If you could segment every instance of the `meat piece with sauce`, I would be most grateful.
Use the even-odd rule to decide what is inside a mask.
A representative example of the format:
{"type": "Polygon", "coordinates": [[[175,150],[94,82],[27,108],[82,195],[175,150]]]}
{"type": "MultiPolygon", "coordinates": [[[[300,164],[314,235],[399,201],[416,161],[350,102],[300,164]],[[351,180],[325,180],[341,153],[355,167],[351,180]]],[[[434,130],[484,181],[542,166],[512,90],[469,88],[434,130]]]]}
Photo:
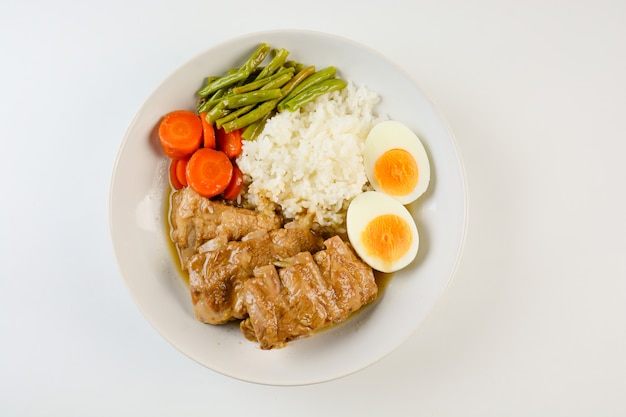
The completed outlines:
{"type": "Polygon", "coordinates": [[[325,241],[326,249],[314,254],[314,259],[320,269],[322,276],[324,276],[331,287],[336,298],[340,319],[344,319],[349,315],[377,298],[378,290],[373,274],[372,268],[359,259],[351,248],[340,237],[336,236],[325,241]]]}
{"type": "Polygon", "coordinates": [[[243,299],[243,290],[245,282],[253,276],[256,267],[264,266],[293,256],[304,251],[315,252],[323,248],[323,239],[307,229],[295,228],[284,228],[260,232],[255,232],[240,241],[231,241],[216,249],[198,253],[192,256],[188,263],[191,296],[196,317],[203,322],[213,324],[221,324],[232,320],[245,318],[248,314],[243,299]]]}
{"type": "Polygon", "coordinates": [[[281,218],[273,212],[269,213],[234,207],[219,201],[215,201],[202,197],[188,186],[172,194],[170,218],[171,228],[171,238],[180,251],[182,268],[186,269],[189,258],[195,253],[199,251],[200,247],[208,241],[213,240],[216,244],[223,245],[232,240],[239,240],[250,233],[280,228],[282,224],[281,218]]]}
{"type": "Polygon", "coordinates": [[[326,249],[312,255],[308,252],[303,252],[283,261],[254,269],[254,277],[243,284],[243,301],[249,317],[240,323],[240,328],[247,339],[257,341],[262,349],[280,348],[290,341],[307,336],[326,326],[346,320],[352,313],[376,299],[378,290],[372,269],[361,261],[341,238],[336,236],[325,241],[326,249]]]}

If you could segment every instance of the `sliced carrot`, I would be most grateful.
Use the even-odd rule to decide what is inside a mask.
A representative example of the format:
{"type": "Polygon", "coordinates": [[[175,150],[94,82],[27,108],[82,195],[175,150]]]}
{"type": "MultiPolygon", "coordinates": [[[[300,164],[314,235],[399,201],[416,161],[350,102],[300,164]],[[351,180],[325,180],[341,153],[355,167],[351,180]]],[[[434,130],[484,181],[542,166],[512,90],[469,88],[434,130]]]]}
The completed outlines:
{"type": "Polygon", "coordinates": [[[235,163],[233,166],[233,174],[230,182],[226,189],[223,191],[222,196],[226,199],[231,201],[236,200],[241,192],[243,185],[244,180],[244,176],[242,172],[235,163]]]}
{"type": "Polygon", "coordinates": [[[233,166],[227,155],[223,152],[208,148],[200,148],[190,158],[187,164],[186,171],[186,176],[189,186],[200,195],[209,198],[217,195],[223,192],[229,184],[231,180],[233,172],[233,166]]]}
{"type": "Polygon", "coordinates": [[[219,128],[216,133],[216,149],[223,151],[231,159],[235,158],[241,154],[243,145],[242,133],[242,129],[226,133],[223,128],[219,128]]]}
{"type": "Polygon", "coordinates": [[[203,112],[204,113],[200,113],[200,118],[202,123],[203,131],[203,147],[207,148],[216,149],[216,141],[215,132],[214,128],[212,124],[206,121],[206,117],[207,113],[203,112]]]}
{"type": "Polygon", "coordinates": [[[169,176],[170,182],[172,186],[175,190],[179,190],[184,187],[183,186],[179,180],[178,177],[177,172],[177,168],[179,164],[179,160],[175,159],[173,159],[170,163],[169,172],[169,176]]]}
{"type": "Polygon", "coordinates": [[[188,162],[189,158],[184,158],[186,159],[182,159],[178,160],[178,162],[176,166],[176,175],[178,180],[183,187],[184,187],[188,186],[188,182],[186,176],[186,169],[188,162]]]}
{"type": "Polygon", "coordinates": [[[161,145],[166,155],[173,159],[180,159],[188,157],[196,150],[200,147],[202,139],[202,123],[199,116],[195,113],[187,110],[176,110],[165,115],[161,120],[158,131],[161,145]]]}

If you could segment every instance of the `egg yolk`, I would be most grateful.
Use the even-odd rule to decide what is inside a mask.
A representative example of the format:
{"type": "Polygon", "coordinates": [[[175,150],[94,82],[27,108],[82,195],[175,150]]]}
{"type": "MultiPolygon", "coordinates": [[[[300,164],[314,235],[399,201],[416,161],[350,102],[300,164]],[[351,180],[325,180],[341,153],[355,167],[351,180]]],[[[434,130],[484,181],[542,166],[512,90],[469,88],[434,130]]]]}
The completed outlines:
{"type": "Polygon", "coordinates": [[[403,196],[409,194],[416,187],[418,180],[418,165],[411,153],[403,149],[391,149],[382,154],[374,164],[373,175],[382,190],[386,193],[393,196],[403,196]]]}
{"type": "Polygon", "coordinates": [[[408,223],[400,216],[393,214],[385,214],[374,218],[366,227],[362,234],[362,241],[368,253],[380,259],[387,264],[389,264],[401,258],[410,249],[412,242],[412,234],[408,223]]]}

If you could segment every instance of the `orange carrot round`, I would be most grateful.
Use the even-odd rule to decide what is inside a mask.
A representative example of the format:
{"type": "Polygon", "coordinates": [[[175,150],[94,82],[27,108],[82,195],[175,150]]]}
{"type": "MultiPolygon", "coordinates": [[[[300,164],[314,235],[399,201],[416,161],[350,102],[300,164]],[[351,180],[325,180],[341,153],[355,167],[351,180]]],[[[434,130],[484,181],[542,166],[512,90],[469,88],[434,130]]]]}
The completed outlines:
{"type": "Polygon", "coordinates": [[[201,146],[203,132],[202,123],[199,116],[193,112],[186,110],[176,110],[165,115],[161,120],[158,131],[161,145],[166,155],[173,159],[180,159],[188,157],[201,146]]]}
{"type": "Polygon", "coordinates": [[[208,148],[200,148],[190,158],[187,164],[186,171],[186,176],[189,186],[200,195],[209,198],[217,195],[223,192],[229,184],[231,180],[233,172],[233,165],[227,155],[223,152],[208,148]]]}
{"type": "Polygon", "coordinates": [[[237,199],[242,189],[244,180],[244,176],[242,172],[235,163],[233,165],[233,174],[231,180],[229,184],[223,192],[222,195],[224,199],[233,201],[237,199]]]}
{"type": "Polygon", "coordinates": [[[179,180],[178,178],[177,169],[179,164],[179,160],[176,159],[172,159],[170,163],[169,172],[169,176],[170,182],[172,186],[175,190],[179,190],[184,187],[183,186],[179,180]]]}
{"type": "Polygon", "coordinates": [[[183,187],[184,187],[188,186],[188,182],[186,176],[186,168],[188,163],[188,159],[187,158],[178,160],[178,162],[176,166],[176,175],[178,180],[183,187]]]}
{"type": "Polygon", "coordinates": [[[240,155],[242,151],[243,143],[241,133],[242,135],[242,129],[226,133],[223,128],[217,129],[216,138],[216,149],[223,151],[229,158],[233,159],[240,155]]]}
{"type": "Polygon", "coordinates": [[[203,147],[207,148],[216,149],[216,139],[215,132],[214,128],[212,124],[206,121],[206,117],[207,113],[203,112],[204,113],[200,113],[200,118],[202,123],[203,131],[203,147]]]}

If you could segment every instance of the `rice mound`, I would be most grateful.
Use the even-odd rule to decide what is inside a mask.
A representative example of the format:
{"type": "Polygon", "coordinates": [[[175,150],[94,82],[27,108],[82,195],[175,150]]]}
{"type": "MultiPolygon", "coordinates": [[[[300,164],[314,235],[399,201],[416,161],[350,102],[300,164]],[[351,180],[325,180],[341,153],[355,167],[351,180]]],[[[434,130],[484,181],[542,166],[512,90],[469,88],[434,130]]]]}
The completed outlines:
{"type": "Polygon", "coordinates": [[[346,88],[322,96],[295,112],[284,111],[274,116],[267,121],[264,129],[255,141],[244,141],[243,151],[236,162],[246,177],[247,189],[243,197],[244,203],[256,207],[264,207],[269,202],[279,205],[285,218],[297,220],[308,215],[313,216],[313,221],[325,228],[340,228],[345,219],[345,214],[350,201],[369,186],[362,157],[365,140],[371,128],[385,118],[374,114],[374,107],[380,100],[378,95],[363,85],[358,86],[348,80],[346,88]]]}

